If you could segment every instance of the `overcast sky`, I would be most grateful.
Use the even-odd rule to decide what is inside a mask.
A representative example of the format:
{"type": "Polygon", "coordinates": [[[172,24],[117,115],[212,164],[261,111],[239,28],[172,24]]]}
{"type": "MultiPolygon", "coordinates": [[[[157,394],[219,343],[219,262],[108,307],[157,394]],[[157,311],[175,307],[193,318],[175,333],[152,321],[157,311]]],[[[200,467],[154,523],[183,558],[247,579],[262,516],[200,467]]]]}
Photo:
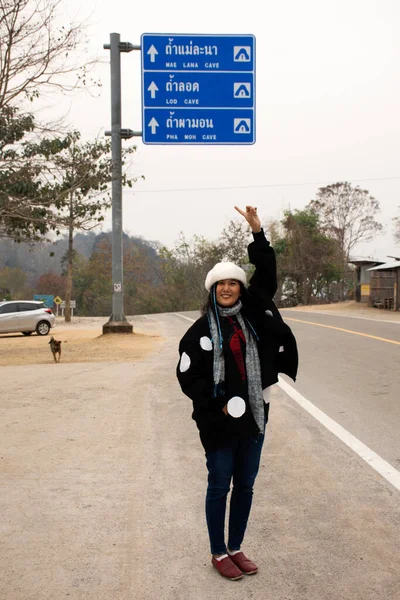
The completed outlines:
{"type": "MultiPolygon", "coordinates": [[[[138,150],[134,172],[145,176],[145,181],[124,192],[124,231],[172,246],[181,230],[189,237],[196,233],[214,240],[235,213],[233,205],[256,204],[261,218],[281,218],[285,209],[303,208],[321,185],[347,180],[366,188],[381,204],[380,218],[386,227],[386,234],[357,249],[359,254],[385,256],[400,251],[393,241],[391,219],[400,213],[400,68],[400,2],[395,0],[288,0],[277,2],[254,0],[222,2],[206,0],[196,3],[183,0],[150,0],[143,2],[88,0],[84,3],[65,0],[69,16],[89,19],[90,53],[98,53],[106,62],[97,70],[104,88],[99,97],[81,96],[68,101],[69,121],[87,137],[102,135],[110,126],[109,52],[102,49],[112,31],[120,33],[122,41],[139,44],[141,33],[204,33],[255,34],[257,47],[256,145],[249,146],[149,146],[136,139],[138,150]]],[[[141,131],[141,82],[140,51],[122,55],[123,127],[141,131]]],[[[106,228],[111,226],[107,217],[106,228]]]]}

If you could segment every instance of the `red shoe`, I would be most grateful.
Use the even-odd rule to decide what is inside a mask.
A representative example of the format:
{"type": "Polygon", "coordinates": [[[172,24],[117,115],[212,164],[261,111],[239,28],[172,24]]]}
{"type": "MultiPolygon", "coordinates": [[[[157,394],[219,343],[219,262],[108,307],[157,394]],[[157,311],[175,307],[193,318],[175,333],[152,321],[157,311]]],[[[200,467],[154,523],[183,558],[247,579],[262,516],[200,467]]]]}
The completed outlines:
{"type": "Polygon", "coordinates": [[[258,570],[257,565],[247,558],[241,551],[229,556],[231,560],[244,574],[249,575],[256,574],[258,570]]]}
{"type": "Polygon", "coordinates": [[[216,569],[222,576],[231,580],[238,580],[242,578],[243,574],[241,570],[232,562],[231,558],[227,555],[224,559],[218,560],[212,555],[212,564],[216,569]]]}

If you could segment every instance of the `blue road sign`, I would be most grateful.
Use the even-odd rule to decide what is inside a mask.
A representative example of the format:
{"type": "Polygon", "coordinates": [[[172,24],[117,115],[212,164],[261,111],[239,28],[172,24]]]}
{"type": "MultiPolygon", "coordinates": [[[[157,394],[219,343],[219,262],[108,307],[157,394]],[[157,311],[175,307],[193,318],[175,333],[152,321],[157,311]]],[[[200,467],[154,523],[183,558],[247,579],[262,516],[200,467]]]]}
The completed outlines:
{"type": "Polygon", "coordinates": [[[142,93],[143,143],[151,144],[253,144],[255,140],[255,38],[251,35],[194,35],[142,34],[142,93]]]}
{"type": "Polygon", "coordinates": [[[54,304],[54,295],[43,295],[37,294],[35,295],[34,296],[34,300],[43,302],[48,308],[52,308],[54,304]]]}
{"type": "Polygon", "coordinates": [[[188,73],[144,72],[144,103],[146,107],[197,107],[201,108],[210,107],[241,108],[246,107],[253,108],[254,102],[253,73],[217,73],[206,73],[202,72],[196,73],[188,73]]]}
{"type": "Polygon", "coordinates": [[[192,35],[142,34],[142,63],[145,70],[191,70],[243,71],[253,71],[255,64],[254,52],[255,48],[255,39],[253,35],[210,35],[196,34],[192,35]]]}
{"type": "Polygon", "coordinates": [[[227,144],[252,144],[254,139],[254,122],[252,109],[230,109],[222,110],[214,108],[189,110],[185,109],[166,110],[162,108],[152,109],[144,109],[144,117],[146,128],[142,133],[150,142],[146,143],[169,144],[216,144],[220,143],[227,144]]]}

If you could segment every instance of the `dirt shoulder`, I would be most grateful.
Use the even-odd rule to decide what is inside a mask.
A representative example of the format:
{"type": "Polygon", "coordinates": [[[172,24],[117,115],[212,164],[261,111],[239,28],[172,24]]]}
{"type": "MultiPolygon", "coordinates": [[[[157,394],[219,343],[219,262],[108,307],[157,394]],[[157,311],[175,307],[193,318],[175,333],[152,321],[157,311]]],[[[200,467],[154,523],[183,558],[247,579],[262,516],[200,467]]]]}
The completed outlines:
{"type": "Polygon", "coordinates": [[[56,326],[48,336],[38,336],[34,334],[28,337],[18,334],[0,335],[0,366],[11,366],[55,363],[49,345],[51,335],[62,342],[62,350],[61,363],[98,362],[129,362],[143,359],[160,343],[162,338],[155,332],[145,330],[135,326],[133,334],[102,335],[102,326],[108,319],[104,317],[88,318],[79,317],[68,324],[57,318],[56,326]]]}

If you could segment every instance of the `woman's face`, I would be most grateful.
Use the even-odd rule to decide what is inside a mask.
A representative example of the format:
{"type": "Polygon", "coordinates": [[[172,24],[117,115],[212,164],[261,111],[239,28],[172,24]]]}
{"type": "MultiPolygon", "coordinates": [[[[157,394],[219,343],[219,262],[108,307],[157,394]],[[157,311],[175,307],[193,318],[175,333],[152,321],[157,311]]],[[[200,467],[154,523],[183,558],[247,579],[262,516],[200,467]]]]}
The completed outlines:
{"type": "Polygon", "coordinates": [[[216,287],[216,299],[218,304],[223,307],[231,307],[236,303],[240,296],[240,284],[238,280],[232,279],[225,279],[217,282],[216,287]]]}

